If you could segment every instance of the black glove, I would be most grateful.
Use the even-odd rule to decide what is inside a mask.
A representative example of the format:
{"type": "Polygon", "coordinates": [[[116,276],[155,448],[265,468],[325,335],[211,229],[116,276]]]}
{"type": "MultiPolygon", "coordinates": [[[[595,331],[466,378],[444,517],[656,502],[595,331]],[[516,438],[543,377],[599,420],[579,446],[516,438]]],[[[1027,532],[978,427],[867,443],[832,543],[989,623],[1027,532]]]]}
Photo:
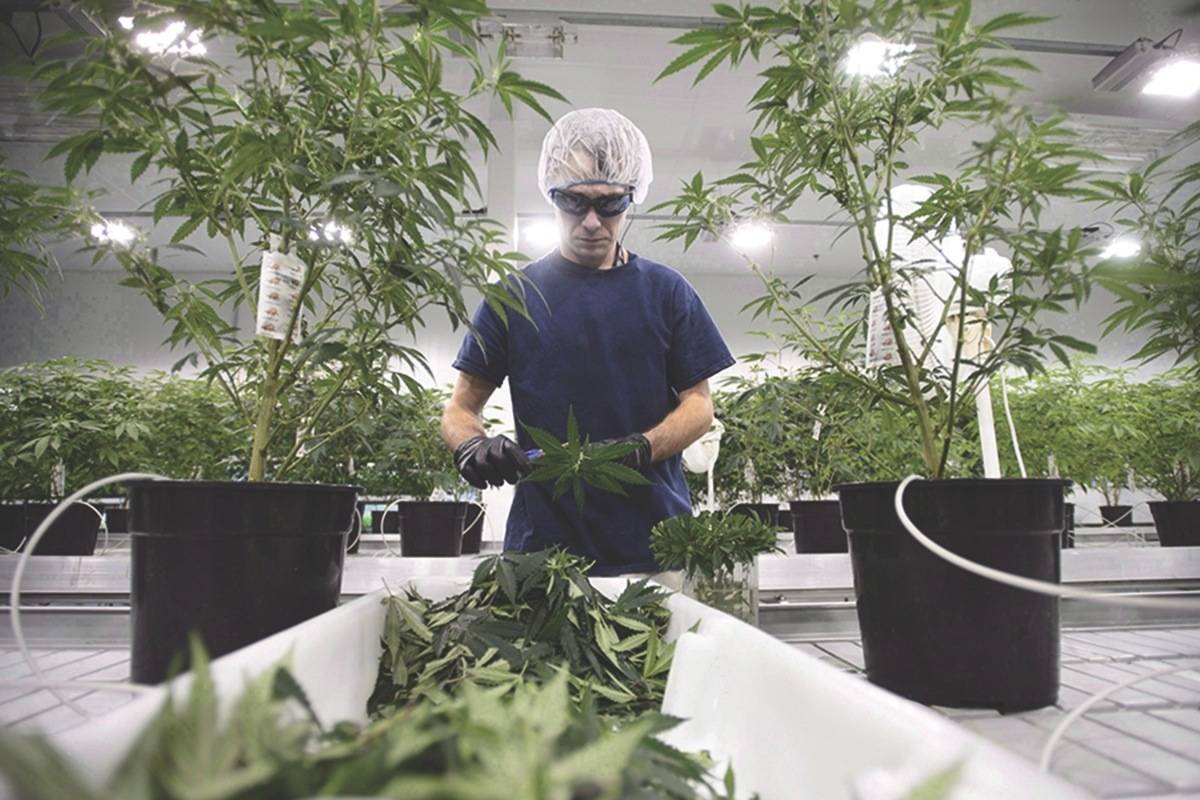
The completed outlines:
{"type": "Polygon", "coordinates": [[[454,451],[455,466],[464,479],[474,487],[482,489],[489,486],[497,487],[505,483],[515,483],[531,471],[533,466],[519,445],[504,435],[489,437],[480,435],[464,442],[454,451]]]}
{"type": "Polygon", "coordinates": [[[604,440],[598,444],[602,446],[618,444],[634,444],[638,446],[630,452],[615,462],[642,473],[652,465],[652,445],[646,436],[640,433],[636,433],[622,438],[604,440]]]}

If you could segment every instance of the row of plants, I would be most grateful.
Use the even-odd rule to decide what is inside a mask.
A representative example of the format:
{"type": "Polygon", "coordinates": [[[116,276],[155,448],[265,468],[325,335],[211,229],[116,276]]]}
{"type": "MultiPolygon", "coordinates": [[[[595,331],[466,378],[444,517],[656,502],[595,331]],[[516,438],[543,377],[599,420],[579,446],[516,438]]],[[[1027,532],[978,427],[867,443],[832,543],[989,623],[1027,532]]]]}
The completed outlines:
{"type": "MultiPolygon", "coordinates": [[[[38,499],[57,497],[107,475],[128,471],[147,472],[183,479],[224,480],[245,478],[249,465],[242,446],[251,429],[221,387],[208,380],[156,372],[144,375],[106,362],[66,358],[0,370],[0,499],[38,499]]],[[[428,497],[437,491],[462,492],[463,486],[437,433],[445,391],[401,384],[400,391],[379,392],[367,408],[355,408],[347,401],[331,409],[329,419],[338,423],[303,445],[304,426],[284,430],[267,459],[275,465],[291,457],[295,462],[282,472],[293,480],[360,485],[367,494],[428,497]]],[[[294,389],[294,402],[308,404],[319,390],[303,386],[294,389]]]]}
{"type": "MultiPolygon", "coordinates": [[[[1086,488],[1102,493],[1109,506],[1119,505],[1122,489],[1151,489],[1167,501],[1200,500],[1200,381],[1186,371],[1167,371],[1145,381],[1136,381],[1128,371],[1082,365],[1065,370],[1052,370],[1011,382],[1010,403],[1022,453],[1029,475],[1041,476],[1061,475],[1086,488]]],[[[1007,474],[1019,472],[1010,441],[1000,443],[1007,474]]]]}
{"type": "MultiPolygon", "coordinates": [[[[1032,477],[1066,477],[1082,488],[1102,492],[1109,505],[1117,505],[1122,489],[1147,488],[1172,501],[1200,498],[1200,382],[1186,370],[1172,370],[1138,382],[1129,371],[1080,363],[1007,379],[1008,400],[1027,472],[1032,477]]],[[[888,405],[865,403],[858,389],[837,372],[818,368],[802,368],[769,375],[762,371],[728,380],[714,396],[714,406],[725,427],[714,475],[718,501],[724,508],[769,497],[785,501],[802,497],[827,498],[840,483],[895,480],[921,470],[912,448],[916,419],[888,405]]],[[[982,468],[974,443],[978,428],[975,418],[962,419],[962,436],[948,464],[948,474],[957,477],[980,477],[982,468]]],[[[997,411],[1001,462],[1005,475],[1021,474],[1002,413],[1005,398],[1001,385],[992,386],[993,404],[997,411]]],[[[688,475],[695,500],[700,503],[706,490],[704,476],[688,475]]]]}

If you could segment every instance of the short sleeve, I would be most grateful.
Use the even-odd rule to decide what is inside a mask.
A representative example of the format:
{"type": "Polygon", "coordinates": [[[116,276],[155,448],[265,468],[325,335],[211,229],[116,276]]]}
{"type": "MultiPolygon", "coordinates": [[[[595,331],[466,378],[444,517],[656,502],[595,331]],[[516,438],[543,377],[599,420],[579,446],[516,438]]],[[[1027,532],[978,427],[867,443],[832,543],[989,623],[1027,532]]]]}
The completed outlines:
{"type": "Polygon", "coordinates": [[[482,301],[472,317],[471,329],[465,336],[453,365],[456,369],[482,377],[499,388],[508,374],[507,329],[486,301],[482,301]]]}
{"type": "Polygon", "coordinates": [[[716,325],[695,289],[685,280],[681,280],[673,295],[671,343],[667,358],[668,379],[675,392],[681,392],[734,365],[735,360],[722,338],[716,325]]]}

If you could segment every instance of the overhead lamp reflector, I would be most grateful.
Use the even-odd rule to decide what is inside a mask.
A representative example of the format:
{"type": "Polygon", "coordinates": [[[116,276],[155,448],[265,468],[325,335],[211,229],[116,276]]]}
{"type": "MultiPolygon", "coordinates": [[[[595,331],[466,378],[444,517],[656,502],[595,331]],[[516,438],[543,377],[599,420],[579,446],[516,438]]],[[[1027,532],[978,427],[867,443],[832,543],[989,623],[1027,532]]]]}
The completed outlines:
{"type": "Polygon", "coordinates": [[[526,246],[535,251],[542,252],[549,250],[557,246],[560,240],[558,225],[552,219],[538,218],[519,222],[519,236],[522,246],[526,246]]]}
{"type": "Polygon", "coordinates": [[[843,70],[847,75],[873,78],[893,76],[901,69],[909,56],[915,49],[915,45],[908,43],[895,43],[886,41],[873,34],[866,34],[848,51],[843,64],[843,70]]]}
{"type": "Polygon", "coordinates": [[[732,229],[729,238],[731,245],[740,252],[745,253],[759,250],[769,245],[773,238],[774,234],[772,227],[765,223],[758,221],[748,221],[739,224],[732,229]]]}
{"type": "Polygon", "coordinates": [[[1184,99],[1188,99],[1196,95],[1200,88],[1200,61],[1182,58],[1175,58],[1167,61],[1152,74],[1142,91],[1145,95],[1184,99]]]}
{"type": "Polygon", "coordinates": [[[1122,236],[1111,241],[1101,254],[1101,258],[1106,259],[1127,259],[1137,256],[1141,251],[1141,242],[1137,239],[1132,237],[1122,236]]]}
{"type": "Polygon", "coordinates": [[[89,232],[92,238],[98,243],[104,245],[110,244],[122,247],[128,247],[136,237],[136,229],[119,220],[101,220],[92,225],[89,232]]]}
{"type": "MultiPolygon", "coordinates": [[[[198,28],[189,30],[185,22],[177,20],[169,23],[163,28],[157,31],[145,30],[135,33],[133,42],[136,48],[153,55],[176,55],[184,57],[193,57],[205,55],[208,50],[203,42],[203,31],[198,28]]],[[[119,21],[122,27],[126,27],[126,18],[132,26],[132,19],[122,17],[119,21]]]]}

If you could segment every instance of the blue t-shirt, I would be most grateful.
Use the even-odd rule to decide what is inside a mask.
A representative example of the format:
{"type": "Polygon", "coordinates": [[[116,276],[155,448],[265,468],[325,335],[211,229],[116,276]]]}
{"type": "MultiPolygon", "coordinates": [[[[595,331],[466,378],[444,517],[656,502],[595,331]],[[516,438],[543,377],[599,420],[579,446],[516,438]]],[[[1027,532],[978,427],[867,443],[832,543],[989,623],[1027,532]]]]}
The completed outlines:
{"type": "MultiPolygon", "coordinates": [[[[574,264],[556,251],[522,269],[535,288],[521,287],[533,323],[511,312],[506,327],[487,303],[481,303],[472,321],[476,337],[468,333],[454,363],[455,368],[481,377],[498,386],[509,378],[519,443],[526,451],[535,447],[521,423],[541,428],[565,441],[568,410],[573,409],[582,435],[594,442],[650,431],[678,405],[678,394],[736,363],[697,292],[679,272],[631,253],[625,264],[604,271],[574,264]]],[[[679,455],[653,465],[647,473],[651,486],[627,486],[628,498],[587,486],[582,516],[570,492],[552,501],[552,483],[519,482],[506,527],[505,550],[530,552],[557,545],[596,562],[595,576],[658,570],[649,545],[650,528],[660,520],[692,511],[679,455]]]]}

